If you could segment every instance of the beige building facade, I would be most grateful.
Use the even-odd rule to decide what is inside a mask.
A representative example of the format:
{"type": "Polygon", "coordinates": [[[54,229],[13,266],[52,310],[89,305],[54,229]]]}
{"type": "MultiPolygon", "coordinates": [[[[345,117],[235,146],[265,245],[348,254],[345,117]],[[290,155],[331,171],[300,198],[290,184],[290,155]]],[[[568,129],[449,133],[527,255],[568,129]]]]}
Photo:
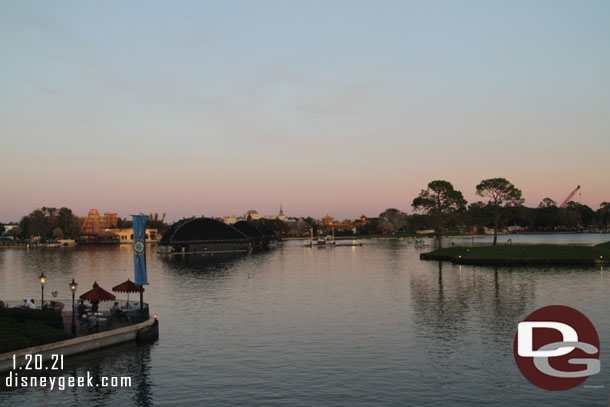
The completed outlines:
{"type": "MultiPolygon", "coordinates": [[[[133,243],[133,228],[113,228],[108,231],[120,237],[120,243],[133,243]]],[[[146,240],[155,241],[159,241],[162,236],[158,233],[158,229],[148,229],[148,227],[145,231],[146,240]]]]}

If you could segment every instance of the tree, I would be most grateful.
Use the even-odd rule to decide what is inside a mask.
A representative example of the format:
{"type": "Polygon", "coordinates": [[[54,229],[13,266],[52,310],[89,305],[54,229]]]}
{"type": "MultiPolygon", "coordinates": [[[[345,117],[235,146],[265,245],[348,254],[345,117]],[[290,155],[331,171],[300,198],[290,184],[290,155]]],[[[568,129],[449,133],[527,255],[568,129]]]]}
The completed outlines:
{"type": "Polygon", "coordinates": [[[66,207],[63,207],[59,209],[57,217],[57,227],[61,228],[64,233],[64,237],[74,239],[80,232],[80,225],[78,219],[75,217],[70,209],[66,207]]]}
{"type": "Polygon", "coordinates": [[[601,202],[600,207],[597,212],[601,226],[605,225],[607,230],[609,228],[610,220],[610,202],[601,202]]]}
{"type": "Polygon", "coordinates": [[[308,217],[304,218],[304,220],[309,226],[309,227],[313,229],[313,234],[316,235],[317,235],[318,231],[318,227],[317,223],[315,219],[311,217],[308,217]]]}
{"type": "Polygon", "coordinates": [[[42,207],[41,209],[37,209],[22,218],[19,223],[22,238],[26,238],[32,236],[38,236],[42,239],[56,237],[54,233],[56,229],[60,229],[63,237],[73,238],[80,233],[80,223],[78,219],[69,208],[63,207],[58,210],[51,207],[42,207]]]}
{"type": "MultiPolygon", "coordinates": [[[[170,226],[164,222],[164,220],[166,215],[167,214],[163,213],[162,217],[159,217],[158,213],[154,213],[153,215],[152,213],[147,216],[147,228],[156,229],[161,233],[166,230],[170,226]]],[[[133,228],[133,225],[129,226],[133,228]]]]}
{"type": "Polygon", "coordinates": [[[379,219],[383,230],[393,234],[401,230],[405,230],[408,224],[407,219],[407,214],[397,209],[393,208],[387,209],[379,215],[379,219]]]}
{"type": "MultiPolygon", "coordinates": [[[[18,234],[16,231],[14,235],[15,236],[22,238],[26,238],[30,236],[30,226],[31,222],[30,217],[26,215],[27,216],[23,216],[19,223],[18,234]]],[[[16,227],[12,230],[17,229],[16,227]]]]}
{"type": "Polygon", "coordinates": [[[521,191],[505,178],[492,178],[481,181],[476,187],[476,194],[489,199],[489,205],[493,208],[494,226],[494,234],[493,245],[495,246],[497,242],[497,232],[500,222],[500,218],[503,208],[521,205],[524,201],[521,191]]]}
{"type": "Polygon", "coordinates": [[[539,205],[538,208],[546,208],[555,207],[557,206],[555,201],[550,198],[547,197],[542,200],[539,205]]]}
{"type": "Polygon", "coordinates": [[[423,210],[434,218],[437,238],[440,247],[442,247],[441,238],[444,225],[448,217],[464,209],[466,205],[466,201],[460,191],[454,189],[450,182],[443,180],[436,180],[429,183],[426,190],[422,190],[417,198],[414,199],[412,205],[415,210],[423,210]]]}
{"type": "Polygon", "coordinates": [[[4,225],[0,224],[0,236],[4,234],[2,233],[4,233],[6,229],[5,229],[4,225]]]}
{"type": "Polygon", "coordinates": [[[481,233],[483,230],[485,225],[491,221],[492,217],[491,212],[489,207],[486,203],[479,201],[469,204],[465,212],[462,216],[464,224],[468,226],[470,233],[481,233]]]}
{"type": "Polygon", "coordinates": [[[550,231],[554,230],[557,226],[559,222],[559,215],[560,209],[556,205],[556,204],[553,200],[549,198],[544,198],[541,202],[538,207],[534,211],[534,219],[533,223],[534,227],[538,230],[550,231]]]}
{"type": "Polygon", "coordinates": [[[289,225],[285,222],[281,220],[277,219],[260,219],[256,221],[259,222],[266,228],[274,231],[277,236],[284,236],[288,234],[290,230],[289,225]]]}
{"type": "Polygon", "coordinates": [[[415,234],[419,230],[434,228],[434,225],[432,221],[430,216],[426,214],[421,214],[415,213],[408,216],[408,228],[409,232],[415,234]]]}
{"type": "Polygon", "coordinates": [[[37,236],[41,238],[46,238],[49,234],[49,226],[45,215],[46,207],[44,212],[42,209],[37,209],[32,212],[28,215],[23,217],[20,223],[23,233],[27,236],[37,236]]]}
{"type": "Polygon", "coordinates": [[[64,234],[61,228],[57,227],[53,230],[52,234],[55,239],[63,239],[64,234]]]}
{"type": "Polygon", "coordinates": [[[18,238],[22,236],[23,232],[23,231],[20,226],[16,226],[12,228],[7,232],[6,231],[6,236],[11,236],[14,238],[18,238]]]}
{"type": "Polygon", "coordinates": [[[357,233],[361,235],[369,235],[378,234],[382,232],[380,219],[376,218],[367,218],[367,222],[363,224],[357,228],[357,233]]]}
{"type": "Polygon", "coordinates": [[[311,226],[307,223],[303,217],[302,217],[298,219],[296,226],[297,236],[302,236],[309,235],[310,233],[311,226]]]}
{"type": "Polygon", "coordinates": [[[125,219],[127,218],[120,218],[119,216],[117,223],[117,228],[125,228],[123,229],[132,228],[133,226],[133,222],[130,220],[125,219]]]}
{"type": "Polygon", "coordinates": [[[588,206],[574,201],[570,201],[565,209],[569,212],[574,213],[577,220],[577,226],[580,230],[583,227],[589,226],[593,224],[595,216],[595,211],[588,206]]]}

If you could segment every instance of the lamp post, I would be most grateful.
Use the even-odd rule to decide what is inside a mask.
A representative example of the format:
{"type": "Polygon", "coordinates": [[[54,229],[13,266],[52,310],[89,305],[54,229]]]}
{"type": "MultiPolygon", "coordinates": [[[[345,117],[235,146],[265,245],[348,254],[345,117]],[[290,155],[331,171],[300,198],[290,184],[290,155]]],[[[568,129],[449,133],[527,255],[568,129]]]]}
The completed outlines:
{"type": "Polygon", "coordinates": [[[70,284],[69,282],[69,287],[72,292],[72,315],[71,328],[71,332],[73,336],[76,336],[75,312],[75,292],[77,288],[78,284],[74,281],[74,277],[71,282],[70,284]]]}
{"type": "Polygon", "coordinates": [[[41,298],[41,310],[43,309],[44,305],[44,285],[46,282],[46,277],[42,271],[41,274],[39,278],[40,279],[41,287],[41,293],[42,291],[41,298]]]}

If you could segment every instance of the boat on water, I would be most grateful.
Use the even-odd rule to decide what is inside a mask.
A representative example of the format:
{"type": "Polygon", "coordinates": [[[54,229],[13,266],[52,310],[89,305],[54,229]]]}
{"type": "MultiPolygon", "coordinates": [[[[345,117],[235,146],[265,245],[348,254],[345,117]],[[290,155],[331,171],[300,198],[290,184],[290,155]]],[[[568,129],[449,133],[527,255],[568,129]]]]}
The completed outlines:
{"type": "Polygon", "coordinates": [[[363,245],[362,243],[358,242],[355,240],[354,240],[350,242],[335,243],[335,246],[348,247],[358,247],[363,245]]]}
{"type": "Polygon", "coordinates": [[[314,243],[313,236],[313,231],[308,243],[303,246],[308,247],[316,247],[320,248],[335,247],[353,247],[362,246],[362,243],[357,242],[355,239],[350,242],[343,242],[339,243],[335,240],[334,235],[334,229],[332,235],[328,235],[324,238],[318,238],[314,243]]]}
{"type": "Polygon", "coordinates": [[[323,247],[321,248],[328,247],[334,247],[337,245],[335,241],[333,236],[328,235],[324,238],[319,238],[314,244],[313,242],[313,246],[318,247],[323,247]]]}
{"type": "Polygon", "coordinates": [[[414,245],[416,248],[427,247],[430,245],[426,243],[424,239],[417,239],[416,237],[414,244],[414,245]]]}
{"type": "Polygon", "coordinates": [[[324,238],[320,237],[318,237],[318,239],[314,241],[313,234],[313,229],[310,229],[310,237],[309,242],[304,245],[304,247],[317,247],[321,248],[330,247],[335,247],[336,243],[334,237],[334,229],[333,231],[333,235],[328,235],[324,238]]]}

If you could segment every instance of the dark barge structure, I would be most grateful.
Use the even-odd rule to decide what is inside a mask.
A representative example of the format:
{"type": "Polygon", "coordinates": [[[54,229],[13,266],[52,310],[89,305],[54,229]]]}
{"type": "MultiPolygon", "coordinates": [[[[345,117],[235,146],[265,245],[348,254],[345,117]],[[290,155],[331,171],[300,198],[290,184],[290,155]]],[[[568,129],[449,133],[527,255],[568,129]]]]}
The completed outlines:
{"type": "Polygon", "coordinates": [[[240,221],[233,225],[229,225],[212,218],[199,217],[195,218],[184,219],[172,225],[163,235],[159,244],[170,248],[163,253],[174,254],[229,254],[248,253],[254,250],[259,250],[276,246],[279,240],[273,231],[268,228],[260,221],[240,221]]]}

